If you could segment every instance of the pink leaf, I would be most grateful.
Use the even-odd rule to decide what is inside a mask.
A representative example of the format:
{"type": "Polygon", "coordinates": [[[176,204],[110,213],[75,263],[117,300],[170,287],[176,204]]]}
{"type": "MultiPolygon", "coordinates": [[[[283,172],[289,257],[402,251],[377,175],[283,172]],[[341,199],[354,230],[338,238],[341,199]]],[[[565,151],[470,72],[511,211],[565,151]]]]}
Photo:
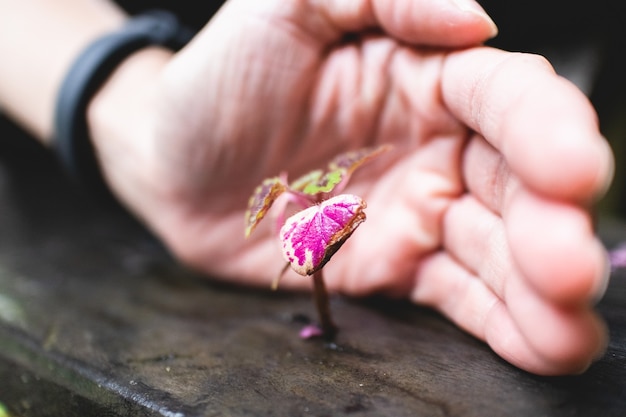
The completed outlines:
{"type": "Polygon", "coordinates": [[[280,236],[283,243],[283,255],[295,271],[302,275],[310,275],[324,266],[332,256],[366,218],[364,210],[366,206],[365,202],[358,196],[347,194],[343,194],[301,211],[287,219],[280,232],[280,236]]]}

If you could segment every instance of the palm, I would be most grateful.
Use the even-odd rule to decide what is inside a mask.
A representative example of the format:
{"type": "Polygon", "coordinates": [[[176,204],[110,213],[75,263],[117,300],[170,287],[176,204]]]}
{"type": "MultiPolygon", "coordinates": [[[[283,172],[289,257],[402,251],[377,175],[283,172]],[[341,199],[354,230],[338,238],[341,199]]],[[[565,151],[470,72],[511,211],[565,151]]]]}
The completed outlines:
{"type": "MultiPolygon", "coordinates": [[[[222,194],[226,205],[221,222],[226,221],[233,230],[229,245],[232,255],[222,274],[262,284],[268,284],[281,266],[281,256],[270,229],[265,230],[266,245],[242,241],[242,221],[247,199],[252,190],[263,178],[287,171],[293,177],[313,168],[323,167],[331,157],[342,151],[380,143],[392,143],[395,150],[384,158],[382,167],[375,166],[356,178],[351,189],[368,201],[368,223],[328,267],[328,279],[338,289],[358,294],[386,288],[397,289],[416,268],[416,259],[440,246],[440,218],[449,200],[459,196],[462,191],[458,157],[468,131],[449,115],[438,94],[440,70],[445,53],[423,54],[382,36],[372,36],[340,44],[329,50],[324,44],[299,41],[298,35],[268,27],[267,37],[248,30],[250,38],[240,39],[237,47],[223,45],[225,58],[219,60],[223,66],[206,71],[231,74],[225,85],[223,78],[203,73],[208,97],[193,95],[190,99],[221,103],[217,111],[207,111],[195,129],[181,131],[190,147],[185,156],[194,159],[178,165],[197,170],[195,175],[184,174],[184,178],[203,178],[205,182],[193,184],[192,194],[199,188],[214,201],[222,194]],[[246,252],[267,251],[266,265],[245,277],[246,252]],[[203,155],[194,154],[195,142],[207,140],[207,134],[218,143],[203,155]],[[207,165],[215,168],[211,173],[204,172],[207,165]],[[228,165],[218,162],[229,157],[228,165]]],[[[207,231],[191,226],[200,236],[192,240],[200,242],[207,231]]],[[[295,278],[295,285],[308,285],[307,279],[295,278]]],[[[205,212],[197,211],[198,221],[204,221],[205,212]]],[[[185,105],[189,108],[204,108],[202,104],[185,105]]]]}
{"type": "MultiPolygon", "coordinates": [[[[585,99],[538,64],[512,60],[506,54],[479,49],[455,53],[413,48],[386,36],[373,33],[345,40],[337,27],[311,24],[312,18],[276,9],[274,19],[240,11],[234,6],[216,19],[165,71],[162,90],[163,112],[157,120],[158,177],[165,197],[145,219],[183,260],[211,274],[241,282],[268,285],[281,268],[282,260],[275,236],[268,224],[245,242],[243,219],[248,197],[260,180],[286,170],[292,177],[321,166],[340,151],[382,143],[394,144],[394,150],[355,177],[350,190],[367,200],[367,221],[324,269],[333,289],[356,295],[379,291],[435,306],[464,329],[487,341],[502,356],[524,368],[546,373],[576,370],[586,364],[602,342],[602,331],[588,303],[600,284],[602,253],[593,236],[588,213],[577,203],[596,194],[607,177],[608,152],[592,163],[579,164],[574,155],[586,155],[591,146],[588,136],[572,156],[571,164],[554,169],[541,158],[558,156],[562,142],[542,144],[541,153],[533,148],[547,132],[529,132],[534,125],[510,116],[512,106],[521,103],[518,113],[541,117],[542,111],[525,102],[523,88],[504,81],[521,66],[553,92],[564,115],[552,115],[546,126],[576,123],[592,137],[596,127],[585,99]],[[543,233],[534,226],[549,223],[549,227],[574,230],[571,246],[543,238],[537,246],[532,232],[543,233]],[[550,318],[541,332],[532,327],[540,315],[550,318]],[[474,88],[487,76],[502,83],[474,88]],[[545,338],[559,333],[559,343],[545,338]],[[546,275],[566,278],[545,281],[546,275]],[[499,92],[513,89],[511,96],[499,92]],[[471,137],[470,130],[482,133],[471,137]]],[[[281,284],[287,288],[307,286],[309,281],[293,274],[281,284]]],[[[247,7],[269,7],[252,2],[247,7]]]]}

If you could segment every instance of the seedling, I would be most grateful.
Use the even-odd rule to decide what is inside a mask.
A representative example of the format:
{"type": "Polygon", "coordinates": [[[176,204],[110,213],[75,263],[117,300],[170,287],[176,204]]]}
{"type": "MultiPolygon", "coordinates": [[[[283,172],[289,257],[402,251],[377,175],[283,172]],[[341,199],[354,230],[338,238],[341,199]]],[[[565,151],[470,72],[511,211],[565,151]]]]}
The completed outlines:
{"type": "Polygon", "coordinates": [[[300,333],[303,338],[322,336],[329,340],[334,337],[338,329],[334,323],[330,314],[328,293],[323,278],[322,269],[365,219],[366,202],[358,196],[350,194],[341,194],[355,170],[367,162],[388,150],[388,145],[375,148],[366,148],[341,154],[334,158],[328,165],[326,170],[314,170],[289,183],[286,174],[266,179],[255,189],[249,201],[245,217],[246,226],[244,235],[249,236],[277,200],[281,200],[277,215],[277,228],[284,258],[287,263],[272,284],[272,288],[276,289],[280,279],[289,266],[297,273],[304,276],[312,276],[314,289],[313,294],[320,321],[320,327],[308,326],[300,333]],[[290,202],[298,206],[302,209],[285,220],[285,211],[290,202]]]}

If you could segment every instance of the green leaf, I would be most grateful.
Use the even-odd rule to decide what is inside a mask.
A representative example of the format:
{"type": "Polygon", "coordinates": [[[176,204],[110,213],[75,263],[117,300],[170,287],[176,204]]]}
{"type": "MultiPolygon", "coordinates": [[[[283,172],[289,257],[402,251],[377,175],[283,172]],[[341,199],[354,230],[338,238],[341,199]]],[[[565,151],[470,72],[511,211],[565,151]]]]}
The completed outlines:
{"type": "Polygon", "coordinates": [[[342,180],[344,176],[344,170],[340,169],[328,172],[315,183],[310,183],[302,190],[305,194],[314,195],[321,193],[328,193],[332,191],[342,180]]]}
{"type": "Polygon", "coordinates": [[[276,199],[284,192],[292,192],[295,196],[299,193],[314,196],[325,193],[340,192],[354,171],[364,164],[383,153],[391,149],[391,145],[384,145],[376,147],[365,148],[340,154],[329,163],[327,171],[319,170],[312,171],[300,177],[287,186],[279,176],[266,179],[255,190],[249,200],[248,208],[245,215],[245,234],[247,238],[267,213],[276,199]]]}
{"type": "Polygon", "coordinates": [[[290,190],[296,191],[303,192],[305,188],[311,184],[315,184],[320,180],[324,173],[320,168],[319,170],[310,171],[310,172],[300,177],[291,183],[289,186],[290,190]]]}
{"type": "Polygon", "coordinates": [[[353,172],[362,165],[381,154],[391,149],[391,145],[384,145],[373,148],[365,148],[340,154],[329,163],[327,172],[320,170],[312,171],[302,176],[290,184],[289,188],[293,191],[301,192],[308,195],[316,195],[322,193],[331,193],[340,184],[346,181],[353,172]]]}
{"type": "Polygon", "coordinates": [[[246,226],[245,233],[246,239],[250,235],[257,225],[265,216],[274,202],[281,194],[287,190],[286,186],[279,177],[273,177],[264,180],[254,191],[249,200],[248,208],[245,214],[245,222],[246,226]]]}
{"type": "Polygon", "coordinates": [[[342,181],[344,170],[340,169],[325,172],[321,170],[314,170],[302,176],[290,184],[289,188],[293,191],[301,192],[308,195],[316,195],[320,193],[329,193],[342,181]]]}

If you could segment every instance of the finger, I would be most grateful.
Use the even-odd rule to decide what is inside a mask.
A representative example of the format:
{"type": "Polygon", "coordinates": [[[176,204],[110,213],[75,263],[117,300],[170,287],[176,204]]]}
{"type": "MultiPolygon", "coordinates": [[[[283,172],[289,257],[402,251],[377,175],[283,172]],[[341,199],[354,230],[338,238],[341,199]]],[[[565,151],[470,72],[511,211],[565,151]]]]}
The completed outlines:
{"type": "MultiPolygon", "coordinates": [[[[550,375],[579,372],[586,368],[594,355],[577,355],[562,356],[551,352],[549,343],[546,352],[537,351],[520,329],[504,303],[476,277],[445,253],[441,252],[424,261],[419,269],[411,299],[417,303],[434,307],[464,330],[484,341],[500,356],[517,367],[537,374],[550,375]]],[[[541,322],[535,322],[535,326],[541,326],[541,322]]]]}
{"type": "Polygon", "coordinates": [[[569,373],[584,369],[603,347],[605,342],[605,332],[603,324],[594,314],[588,305],[564,306],[545,297],[529,286],[528,281],[515,265],[511,257],[502,220],[472,197],[468,196],[454,203],[447,212],[444,221],[444,247],[449,254],[472,275],[476,276],[506,305],[511,319],[532,350],[547,363],[567,368],[569,373]]]}
{"type": "MultiPolygon", "coordinates": [[[[599,298],[607,287],[609,269],[604,248],[594,235],[591,217],[587,210],[578,206],[545,199],[524,190],[515,176],[511,173],[503,156],[479,136],[475,135],[468,144],[464,153],[462,167],[466,185],[471,195],[492,212],[500,216],[504,214],[506,233],[515,262],[533,287],[545,297],[560,303],[587,303],[599,298]]],[[[479,244],[486,238],[493,243],[493,238],[468,230],[467,235],[474,237],[474,244],[479,244]]],[[[475,206],[464,205],[466,218],[480,218],[475,206]]],[[[460,225],[447,226],[458,232],[460,225]]],[[[480,255],[477,259],[490,259],[480,255]]],[[[465,218],[456,216],[462,222],[465,218]]],[[[504,259],[500,262],[510,262],[504,259]]]]}
{"type": "Polygon", "coordinates": [[[542,58],[527,54],[515,54],[488,48],[475,48],[450,54],[444,66],[442,81],[443,100],[455,116],[479,133],[504,156],[512,172],[527,186],[549,196],[587,201],[604,193],[609,185],[612,174],[612,155],[607,143],[599,133],[596,114],[585,96],[573,85],[555,74],[550,65],[542,58]]]}
{"type": "Polygon", "coordinates": [[[302,30],[315,41],[321,40],[326,44],[338,41],[346,34],[376,29],[381,30],[400,40],[415,44],[456,47],[478,44],[496,35],[497,27],[475,0],[408,0],[403,1],[391,0],[362,0],[354,1],[332,0],[317,2],[291,2],[287,4],[280,0],[259,2],[254,0],[240,0],[227,3],[226,7],[230,10],[237,10],[248,16],[260,11],[263,17],[269,17],[281,27],[292,27],[296,34],[302,30]]]}
{"type": "Polygon", "coordinates": [[[519,180],[512,174],[504,156],[479,135],[475,134],[468,142],[464,150],[462,160],[462,173],[465,185],[470,194],[495,214],[500,215],[505,204],[510,201],[512,192],[519,187],[519,180]]]}
{"type": "Polygon", "coordinates": [[[562,368],[563,372],[572,373],[578,373],[583,371],[604,351],[607,340],[607,334],[605,325],[590,307],[584,306],[569,307],[552,303],[543,298],[527,285],[527,281],[518,277],[512,277],[507,282],[505,298],[505,302],[510,315],[533,350],[547,362],[562,368]]]}
{"type": "Polygon", "coordinates": [[[473,196],[467,195],[450,204],[443,219],[443,248],[466,269],[480,278],[483,283],[500,299],[504,300],[507,280],[514,275],[512,259],[506,237],[502,219],[479,203],[473,196]]]}
{"type": "MultiPolygon", "coordinates": [[[[565,357],[552,354],[547,355],[538,353],[522,334],[505,304],[498,302],[490,312],[485,323],[485,340],[492,349],[504,359],[524,370],[541,375],[554,375],[579,374],[586,370],[596,358],[596,354],[572,357],[565,357]]],[[[603,333],[599,339],[598,345],[602,346],[606,339],[603,333]]],[[[537,321],[534,326],[541,326],[541,321],[537,321]]],[[[576,341],[586,341],[586,337],[576,341]]]]}
{"type": "MultiPolygon", "coordinates": [[[[491,310],[501,301],[484,283],[445,252],[438,252],[423,261],[417,271],[415,284],[410,295],[411,300],[416,303],[433,307],[450,319],[462,329],[482,340],[486,340],[486,322],[491,310]]],[[[516,333],[521,337],[517,329],[511,329],[516,333]]]]}
{"type": "Polygon", "coordinates": [[[398,39],[415,44],[425,44],[441,46],[465,46],[481,43],[497,34],[497,29],[494,23],[478,3],[473,0],[456,0],[440,1],[426,0],[394,1],[384,0],[347,2],[340,0],[326,2],[329,17],[334,18],[338,25],[350,30],[363,30],[363,23],[372,23],[398,39]]]}
{"type": "Polygon", "coordinates": [[[607,287],[609,274],[608,257],[602,243],[595,237],[591,216],[582,208],[559,201],[549,201],[525,190],[521,189],[513,194],[508,210],[504,215],[506,232],[513,257],[520,270],[534,288],[544,296],[562,304],[585,304],[598,300],[607,287]]]}

